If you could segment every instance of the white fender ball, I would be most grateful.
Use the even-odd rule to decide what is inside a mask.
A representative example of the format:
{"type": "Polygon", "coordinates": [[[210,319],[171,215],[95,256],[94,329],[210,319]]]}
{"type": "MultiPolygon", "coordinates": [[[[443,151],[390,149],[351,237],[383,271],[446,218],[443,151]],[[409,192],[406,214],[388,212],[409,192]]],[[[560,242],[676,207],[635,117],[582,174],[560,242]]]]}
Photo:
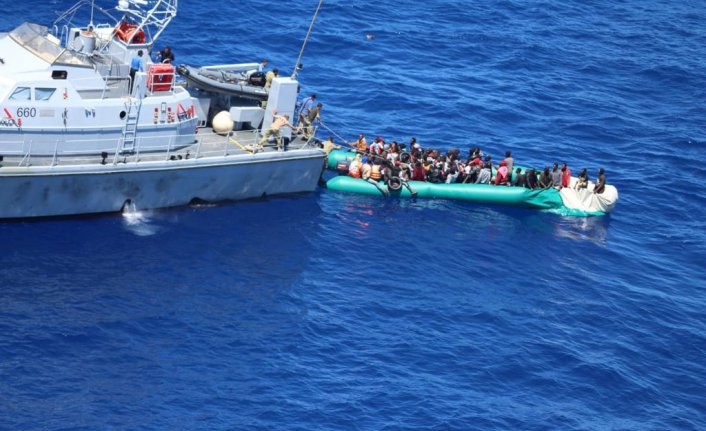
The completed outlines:
{"type": "Polygon", "coordinates": [[[214,132],[224,135],[232,131],[234,126],[234,122],[231,115],[228,111],[221,111],[214,117],[212,121],[212,125],[214,132]]]}

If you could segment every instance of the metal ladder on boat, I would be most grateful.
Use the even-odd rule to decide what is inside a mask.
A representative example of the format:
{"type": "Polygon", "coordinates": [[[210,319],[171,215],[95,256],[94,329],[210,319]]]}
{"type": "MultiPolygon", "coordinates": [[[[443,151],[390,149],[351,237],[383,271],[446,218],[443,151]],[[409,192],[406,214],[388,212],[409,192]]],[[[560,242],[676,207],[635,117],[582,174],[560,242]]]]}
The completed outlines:
{"type": "Polygon", "coordinates": [[[130,97],[126,105],[126,121],[123,127],[122,134],[123,138],[122,151],[124,153],[129,153],[134,152],[139,117],[142,101],[140,97],[130,97]]]}

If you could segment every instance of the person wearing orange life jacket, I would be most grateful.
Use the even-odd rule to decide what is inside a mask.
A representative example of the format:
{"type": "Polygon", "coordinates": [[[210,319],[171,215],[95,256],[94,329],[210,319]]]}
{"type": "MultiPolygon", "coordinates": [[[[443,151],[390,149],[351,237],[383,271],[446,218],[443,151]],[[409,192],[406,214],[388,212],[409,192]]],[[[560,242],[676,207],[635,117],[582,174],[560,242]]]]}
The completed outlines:
{"type": "Polygon", "coordinates": [[[354,178],[361,178],[362,165],[361,161],[361,157],[360,155],[356,155],[354,159],[351,162],[349,166],[349,176],[353,177],[354,178]]]}
{"type": "Polygon", "coordinates": [[[370,177],[372,180],[379,181],[382,177],[381,171],[381,167],[379,161],[374,161],[373,165],[372,166],[370,177]]]}
{"type": "Polygon", "coordinates": [[[375,186],[384,196],[388,196],[389,192],[381,187],[378,182],[381,178],[381,173],[379,164],[376,163],[372,164],[368,164],[368,159],[364,156],[363,161],[362,173],[361,178],[366,181],[375,186]]]}
{"type": "Polygon", "coordinates": [[[370,179],[370,175],[372,170],[372,166],[369,162],[367,157],[363,157],[362,159],[361,174],[361,178],[366,181],[370,179]]]}
{"type": "Polygon", "coordinates": [[[368,148],[367,142],[365,136],[361,133],[359,136],[358,140],[355,142],[355,146],[358,151],[362,153],[367,152],[368,148]]]}

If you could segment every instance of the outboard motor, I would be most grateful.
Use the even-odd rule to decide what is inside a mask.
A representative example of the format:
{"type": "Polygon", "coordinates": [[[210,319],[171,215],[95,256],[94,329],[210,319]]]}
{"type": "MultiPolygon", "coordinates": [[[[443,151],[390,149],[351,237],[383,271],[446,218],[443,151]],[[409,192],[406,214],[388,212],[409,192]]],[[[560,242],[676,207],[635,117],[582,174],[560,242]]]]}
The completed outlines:
{"type": "Polygon", "coordinates": [[[341,175],[348,175],[349,171],[349,163],[350,163],[348,159],[346,159],[338,162],[336,166],[336,169],[340,176],[341,175]]]}
{"type": "Polygon", "coordinates": [[[253,73],[249,76],[248,81],[249,85],[264,87],[266,83],[266,76],[264,72],[262,72],[258,71],[253,73]]]}

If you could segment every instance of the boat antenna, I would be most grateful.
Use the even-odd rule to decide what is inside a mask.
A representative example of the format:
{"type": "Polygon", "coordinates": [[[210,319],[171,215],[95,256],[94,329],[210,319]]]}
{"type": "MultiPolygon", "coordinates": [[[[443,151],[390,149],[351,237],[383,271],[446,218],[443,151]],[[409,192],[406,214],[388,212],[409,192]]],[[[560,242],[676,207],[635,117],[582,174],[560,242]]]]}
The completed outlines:
{"type": "Polygon", "coordinates": [[[310,25],[303,43],[297,60],[292,74],[292,79],[296,79],[297,74],[301,63],[300,62],[302,58],[305,48],[314,25],[316,19],[324,0],[319,0],[319,2],[310,24],[310,25]]]}

